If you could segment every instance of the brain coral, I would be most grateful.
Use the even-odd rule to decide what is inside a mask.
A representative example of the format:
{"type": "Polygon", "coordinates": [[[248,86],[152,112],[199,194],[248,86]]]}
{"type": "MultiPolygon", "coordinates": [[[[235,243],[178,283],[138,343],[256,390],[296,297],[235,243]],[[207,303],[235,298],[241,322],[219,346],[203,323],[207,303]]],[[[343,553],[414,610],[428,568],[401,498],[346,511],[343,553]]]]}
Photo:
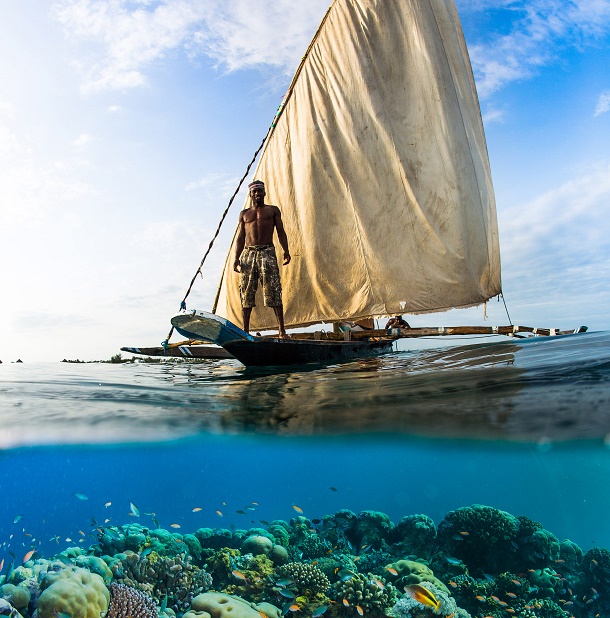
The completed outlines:
{"type": "Polygon", "coordinates": [[[243,598],[216,592],[208,592],[194,597],[190,610],[185,613],[182,618],[261,618],[259,611],[255,609],[247,602],[243,598]]]}
{"type": "Polygon", "coordinates": [[[42,593],[38,601],[38,618],[56,618],[57,614],[64,613],[73,618],[99,618],[105,615],[108,608],[110,595],[101,577],[82,568],[74,567],[67,567],[58,571],[47,573],[42,580],[41,585],[42,593]]]}

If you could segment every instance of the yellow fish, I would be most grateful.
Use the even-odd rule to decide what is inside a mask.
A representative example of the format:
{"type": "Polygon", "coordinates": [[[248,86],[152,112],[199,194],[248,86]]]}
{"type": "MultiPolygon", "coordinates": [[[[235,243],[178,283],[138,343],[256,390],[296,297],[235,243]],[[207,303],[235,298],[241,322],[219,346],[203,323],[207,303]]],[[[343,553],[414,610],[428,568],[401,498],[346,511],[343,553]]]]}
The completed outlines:
{"type": "Polygon", "coordinates": [[[178,528],[182,527],[179,525],[181,524],[173,523],[169,525],[173,528],[178,528]]]}
{"type": "Polygon", "coordinates": [[[430,590],[418,584],[404,586],[405,591],[414,599],[421,604],[432,608],[435,610],[439,610],[441,603],[430,590]]]}
{"type": "Polygon", "coordinates": [[[303,509],[296,505],[292,505],[292,508],[299,513],[303,513],[303,509]]]}
{"type": "Polygon", "coordinates": [[[239,571],[235,570],[233,570],[232,573],[232,575],[236,578],[241,580],[245,582],[247,582],[247,579],[245,575],[239,571]]]}
{"type": "Polygon", "coordinates": [[[192,509],[192,512],[198,512],[202,510],[202,507],[196,507],[192,509]]]}

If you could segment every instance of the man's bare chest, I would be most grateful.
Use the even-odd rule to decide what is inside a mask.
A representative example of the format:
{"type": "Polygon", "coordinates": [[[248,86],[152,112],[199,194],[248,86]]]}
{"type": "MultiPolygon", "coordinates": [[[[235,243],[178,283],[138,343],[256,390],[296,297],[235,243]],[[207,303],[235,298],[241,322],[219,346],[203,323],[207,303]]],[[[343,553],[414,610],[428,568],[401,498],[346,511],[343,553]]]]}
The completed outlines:
{"type": "Polygon", "coordinates": [[[262,208],[251,208],[244,211],[243,216],[243,220],[245,224],[267,223],[273,221],[273,212],[272,208],[268,207],[264,207],[262,208]]]}

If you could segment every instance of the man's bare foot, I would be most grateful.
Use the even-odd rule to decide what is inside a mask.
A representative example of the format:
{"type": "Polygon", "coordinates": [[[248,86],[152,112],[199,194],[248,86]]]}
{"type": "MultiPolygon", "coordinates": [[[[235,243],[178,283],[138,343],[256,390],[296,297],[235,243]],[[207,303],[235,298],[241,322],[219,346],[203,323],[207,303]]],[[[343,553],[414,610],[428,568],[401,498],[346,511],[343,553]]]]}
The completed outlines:
{"type": "Polygon", "coordinates": [[[283,332],[279,332],[278,338],[283,339],[289,339],[290,337],[285,331],[283,332]]]}

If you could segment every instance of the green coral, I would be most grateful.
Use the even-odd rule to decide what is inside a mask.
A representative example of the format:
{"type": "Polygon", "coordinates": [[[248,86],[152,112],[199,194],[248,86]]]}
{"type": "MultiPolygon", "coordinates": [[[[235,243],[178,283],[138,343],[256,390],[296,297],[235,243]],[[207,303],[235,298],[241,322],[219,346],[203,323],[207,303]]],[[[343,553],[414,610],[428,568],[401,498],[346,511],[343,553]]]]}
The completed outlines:
{"type": "Polygon", "coordinates": [[[516,540],[519,529],[519,521],[509,513],[491,507],[479,505],[457,509],[448,513],[438,526],[437,537],[438,543],[445,553],[458,558],[465,562],[471,572],[486,573],[499,573],[513,570],[514,556],[518,548],[516,540]]]}
{"type": "Polygon", "coordinates": [[[387,610],[395,604],[398,598],[398,592],[392,584],[386,583],[383,577],[370,573],[357,573],[352,577],[344,581],[340,580],[332,585],[331,595],[339,605],[343,605],[348,615],[355,616],[361,612],[366,616],[384,616],[387,610]]]}
{"type": "Polygon", "coordinates": [[[397,586],[402,588],[406,585],[419,584],[425,581],[432,583],[435,587],[448,593],[448,589],[442,581],[435,577],[433,571],[426,565],[419,562],[408,560],[400,560],[386,566],[385,569],[388,572],[387,577],[397,586]],[[391,572],[396,571],[396,576],[391,572]]]}
{"type": "Polygon", "coordinates": [[[298,596],[304,596],[311,599],[318,594],[325,594],[330,586],[330,582],[327,576],[315,565],[304,563],[292,562],[278,568],[276,572],[280,579],[287,578],[292,580],[291,587],[295,589],[298,596]]]}

